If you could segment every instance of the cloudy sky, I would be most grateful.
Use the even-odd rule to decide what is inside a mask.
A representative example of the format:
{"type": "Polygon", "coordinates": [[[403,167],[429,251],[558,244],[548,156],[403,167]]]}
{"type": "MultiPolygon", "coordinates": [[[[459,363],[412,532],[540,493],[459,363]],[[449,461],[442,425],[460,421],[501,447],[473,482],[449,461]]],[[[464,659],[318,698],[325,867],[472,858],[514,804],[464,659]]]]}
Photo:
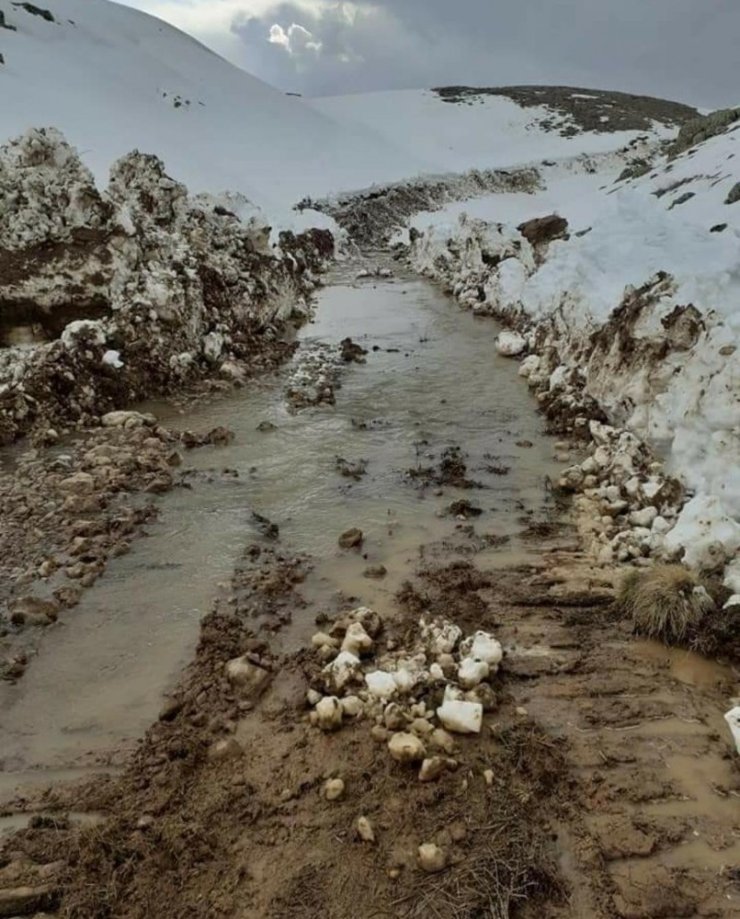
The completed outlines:
{"type": "Polygon", "coordinates": [[[558,83],[650,93],[706,106],[737,105],[740,99],[740,0],[347,0],[291,0],[122,0],[177,25],[241,67],[284,90],[314,95],[453,84],[558,83]]]}

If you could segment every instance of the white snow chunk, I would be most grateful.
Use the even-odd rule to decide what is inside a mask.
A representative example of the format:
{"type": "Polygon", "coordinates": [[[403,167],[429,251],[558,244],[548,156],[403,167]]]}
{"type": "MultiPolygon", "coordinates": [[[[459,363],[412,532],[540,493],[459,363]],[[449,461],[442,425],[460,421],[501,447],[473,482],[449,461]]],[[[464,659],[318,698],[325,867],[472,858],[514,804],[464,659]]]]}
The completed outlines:
{"type": "Polygon", "coordinates": [[[509,331],[502,331],[498,336],[496,340],[496,348],[499,354],[509,357],[514,357],[519,355],[527,348],[527,341],[523,336],[517,333],[509,331]]]}
{"type": "Polygon", "coordinates": [[[121,359],[120,352],[115,350],[107,350],[102,357],[102,363],[112,367],[115,369],[123,368],[124,364],[121,359]]]}
{"type": "Polygon", "coordinates": [[[366,674],[365,679],[369,692],[378,698],[389,698],[397,692],[397,685],[393,675],[384,671],[378,670],[366,674]]]}
{"type": "Polygon", "coordinates": [[[740,754],[740,707],[735,707],[727,712],[724,717],[727,722],[733,737],[736,747],[737,752],[740,754]]]}
{"type": "Polygon", "coordinates": [[[479,734],[482,728],[483,706],[479,703],[457,700],[450,700],[445,702],[437,710],[437,716],[445,729],[454,733],[469,734],[479,734]]]}
{"type": "Polygon", "coordinates": [[[467,689],[471,689],[477,686],[489,676],[489,666],[485,661],[477,660],[472,657],[466,657],[461,662],[458,669],[458,678],[460,685],[467,689]]]}

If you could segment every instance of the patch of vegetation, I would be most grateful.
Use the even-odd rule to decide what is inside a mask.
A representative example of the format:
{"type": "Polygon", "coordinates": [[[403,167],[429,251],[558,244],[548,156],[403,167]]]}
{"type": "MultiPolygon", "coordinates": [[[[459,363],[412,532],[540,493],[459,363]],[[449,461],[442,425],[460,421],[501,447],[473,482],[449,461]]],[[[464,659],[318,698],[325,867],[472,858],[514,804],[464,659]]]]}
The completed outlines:
{"type": "Polygon", "coordinates": [[[706,116],[698,116],[686,122],[680,129],[676,139],[669,149],[669,157],[674,157],[704,141],[712,137],[725,133],[729,126],[740,119],[740,108],[718,110],[706,116]]]}
{"type": "Polygon", "coordinates": [[[657,565],[646,570],[630,572],[624,580],[618,594],[617,603],[622,612],[631,617],[636,633],[661,640],[668,644],[682,644],[695,631],[714,604],[712,599],[694,574],[680,565],[657,565]]]}

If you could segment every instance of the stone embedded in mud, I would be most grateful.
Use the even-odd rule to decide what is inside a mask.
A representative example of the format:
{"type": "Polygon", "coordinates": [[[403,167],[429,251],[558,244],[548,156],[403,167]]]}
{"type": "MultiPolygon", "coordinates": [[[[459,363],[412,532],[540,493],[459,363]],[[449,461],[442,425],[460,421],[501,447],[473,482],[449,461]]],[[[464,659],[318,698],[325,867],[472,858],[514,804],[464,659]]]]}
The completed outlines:
{"type": "Polygon", "coordinates": [[[373,827],[368,818],[364,816],[360,816],[357,820],[355,825],[355,829],[358,836],[362,841],[371,843],[375,842],[375,835],[373,827]]]}
{"type": "Polygon", "coordinates": [[[447,760],[439,756],[424,759],[420,768],[419,775],[419,781],[424,783],[436,781],[447,769],[447,760]]]}
{"type": "Polygon", "coordinates": [[[396,703],[391,703],[385,707],[383,714],[383,721],[387,729],[393,731],[400,731],[406,724],[406,720],[402,707],[396,703]]]}
{"type": "Polygon", "coordinates": [[[343,715],[350,718],[358,719],[364,714],[364,705],[362,700],[357,696],[345,696],[340,702],[342,709],[343,715]]]}
{"type": "Polygon", "coordinates": [[[362,544],[364,540],[364,536],[363,531],[357,528],[353,528],[340,535],[338,542],[340,548],[350,550],[348,549],[359,548],[362,544]]]}
{"type": "Polygon", "coordinates": [[[400,732],[393,735],[388,742],[388,749],[393,759],[398,762],[405,764],[418,762],[424,759],[426,752],[423,742],[415,734],[400,732]]]}
{"type": "Polygon", "coordinates": [[[133,429],[145,426],[150,426],[156,424],[156,418],[152,415],[148,413],[145,414],[134,411],[122,411],[109,412],[102,416],[101,422],[104,427],[133,429]]]}
{"type": "Polygon", "coordinates": [[[363,576],[369,579],[374,579],[379,580],[384,578],[387,574],[387,569],[383,564],[375,566],[368,566],[363,573],[363,576]]]}
{"type": "Polygon", "coordinates": [[[326,678],[326,682],[329,688],[336,692],[343,690],[349,683],[361,681],[361,663],[359,657],[348,651],[341,651],[334,660],[329,663],[322,671],[326,678]]]}
{"type": "Polygon", "coordinates": [[[209,759],[216,761],[221,761],[238,758],[243,754],[243,750],[241,746],[235,738],[222,739],[212,745],[209,751],[209,759]]]}
{"type": "Polygon", "coordinates": [[[358,657],[363,654],[369,653],[373,648],[373,641],[366,631],[363,625],[359,622],[353,622],[348,627],[343,641],[341,647],[342,651],[350,652],[358,657]]]}
{"type": "Polygon", "coordinates": [[[441,728],[437,728],[431,733],[430,742],[432,746],[450,755],[455,752],[455,742],[453,737],[445,730],[441,728]]]}
{"type": "Polygon", "coordinates": [[[226,678],[234,685],[250,691],[256,691],[263,687],[269,679],[270,675],[269,671],[249,660],[247,656],[242,656],[228,662],[225,666],[226,678]]]}
{"type": "Polygon", "coordinates": [[[323,787],[323,795],[327,801],[337,801],[344,797],[345,791],[345,784],[343,780],[339,778],[327,780],[323,787]]]}
{"type": "Polygon", "coordinates": [[[420,868],[427,873],[438,873],[446,868],[448,860],[445,852],[438,845],[431,843],[427,843],[419,846],[418,851],[418,859],[420,868]]]}
{"type": "Polygon", "coordinates": [[[445,729],[454,733],[467,734],[475,734],[480,733],[482,727],[483,707],[480,703],[457,700],[447,700],[437,710],[437,716],[445,729]]]}
{"type": "Polygon", "coordinates": [[[83,472],[78,472],[60,481],[58,487],[61,492],[75,496],[89,495],[93,493],[95,486],[95,480],[91,474],[83,472]]]}
{"type": "Polygon", "coordinates": [[[317,648],[327,647],[334,648],[338,648],[338,641],[331,636],[322,632],[320,632],[313,635],[311,641],[313,647],[317,648]]]}
{"type": "Polygon", "coordinates": [[[341,728],[342,724],[343,713],[341,705],[338,699],[333,697],[324,697],[317,705],[315,710],[317,719],[318,726],[325,732],[335,731],[341,728]]]}

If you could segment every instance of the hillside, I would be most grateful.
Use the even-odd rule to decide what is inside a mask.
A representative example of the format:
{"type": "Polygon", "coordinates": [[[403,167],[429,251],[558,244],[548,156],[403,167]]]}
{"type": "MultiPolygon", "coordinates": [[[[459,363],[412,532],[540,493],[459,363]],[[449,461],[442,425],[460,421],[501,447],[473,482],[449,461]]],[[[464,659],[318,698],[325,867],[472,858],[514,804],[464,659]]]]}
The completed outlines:
{"type": "Polygon", "coordinates": [[[693,111],[671,103],[656,103],[644,113],[639,98],[567,89],[565,99],[543,90],[513,91],[397,92],[314,100],[287,96],[228,63],[185,34],[145,13],[102,0],[47,0],[49,8],[0,0],[3,25],[0,29],[0,85],[4,102],[0,111],[0,141],[7,141],[33,127],[57,127],[80,153],[101,188],[106,184],[111,163],[134,148],[163,158],[169,173],[193,192],[238,191],[284,224],[291,205],[304,197],[358,189],[419,175],[486,168],[616,149],[640,134],[662,136],[693,111]],[[590,121],[580,117],[584,108],[592,111],[590,121]]]}
{"type": "Polygon", "coordinates": [[[642,134],[653,138],[671,136],[678,125],[697,113],[689,107],[661,100],[596,90],[558,87],[507,87],[493,88],[449,87],[426,91],[416,90],[382,92],[314,99],[311,103],[316,110],[348,126],[370,130],[404,149],[408,155],[434,159],[439,170],[458,172],[473,168],[493,168],[616,150],[642,134]]]}
{"type": "Polygon", "coordinates": [[[32,127],[56,127],[79,149],[101,188],[106,184],[110,164],[133,149],[155,153],[164,160],[171,175],[195,192],[228,190],[243,193],[252,201],[274,213],[306,194],[362,186],[430,167],[423,158],[400,154],[390,143],[361,128],[349,130],[295,97],[289,97],[233,66],[179,30],[138,11],[101,0],[49,0],[48,16],[35,14],[9,0],[0,0],[5,27],[0,27],[0,84],[3,100],[0,115],[0,140],[5,141],[32,127]]]}
{"type": "MultiPolygon", "coordinates": [[[[735,594],[740,593],[740,567],[735,556],[740,546],[740,482],[736,461],[740,451],[740,364],[738,357],[740,282],[737,258],[740,224],[740,112],[737,108],[687,125],[666,153],[650,162],[636,159],[621,175],[573,176],[567,169],[555,167],[542,173],[546,188],[541,194],[491,196],[415,217],[413,224],[423,235],[413,249],[415,267],[445,282],[478,311],[491,311],[524,331],[537,354],[550,356],[524,370],[535,384],[551,393],[582,391],[601,406],[610,420],[643,438],[665,456],[667,468],[686,482],[688,503],[666,535],[648,532],[645,538],[672,551],[684,550],[687,562],[703,568],[735,558],[728,568],[726,584],[735,594]],[[528,241],[521,233],[522,222],[554,212],[568,221],[567,233],[551,241],[528,241]]],[[[604,546],[604,559],[621,546],[604,546]]]]}

